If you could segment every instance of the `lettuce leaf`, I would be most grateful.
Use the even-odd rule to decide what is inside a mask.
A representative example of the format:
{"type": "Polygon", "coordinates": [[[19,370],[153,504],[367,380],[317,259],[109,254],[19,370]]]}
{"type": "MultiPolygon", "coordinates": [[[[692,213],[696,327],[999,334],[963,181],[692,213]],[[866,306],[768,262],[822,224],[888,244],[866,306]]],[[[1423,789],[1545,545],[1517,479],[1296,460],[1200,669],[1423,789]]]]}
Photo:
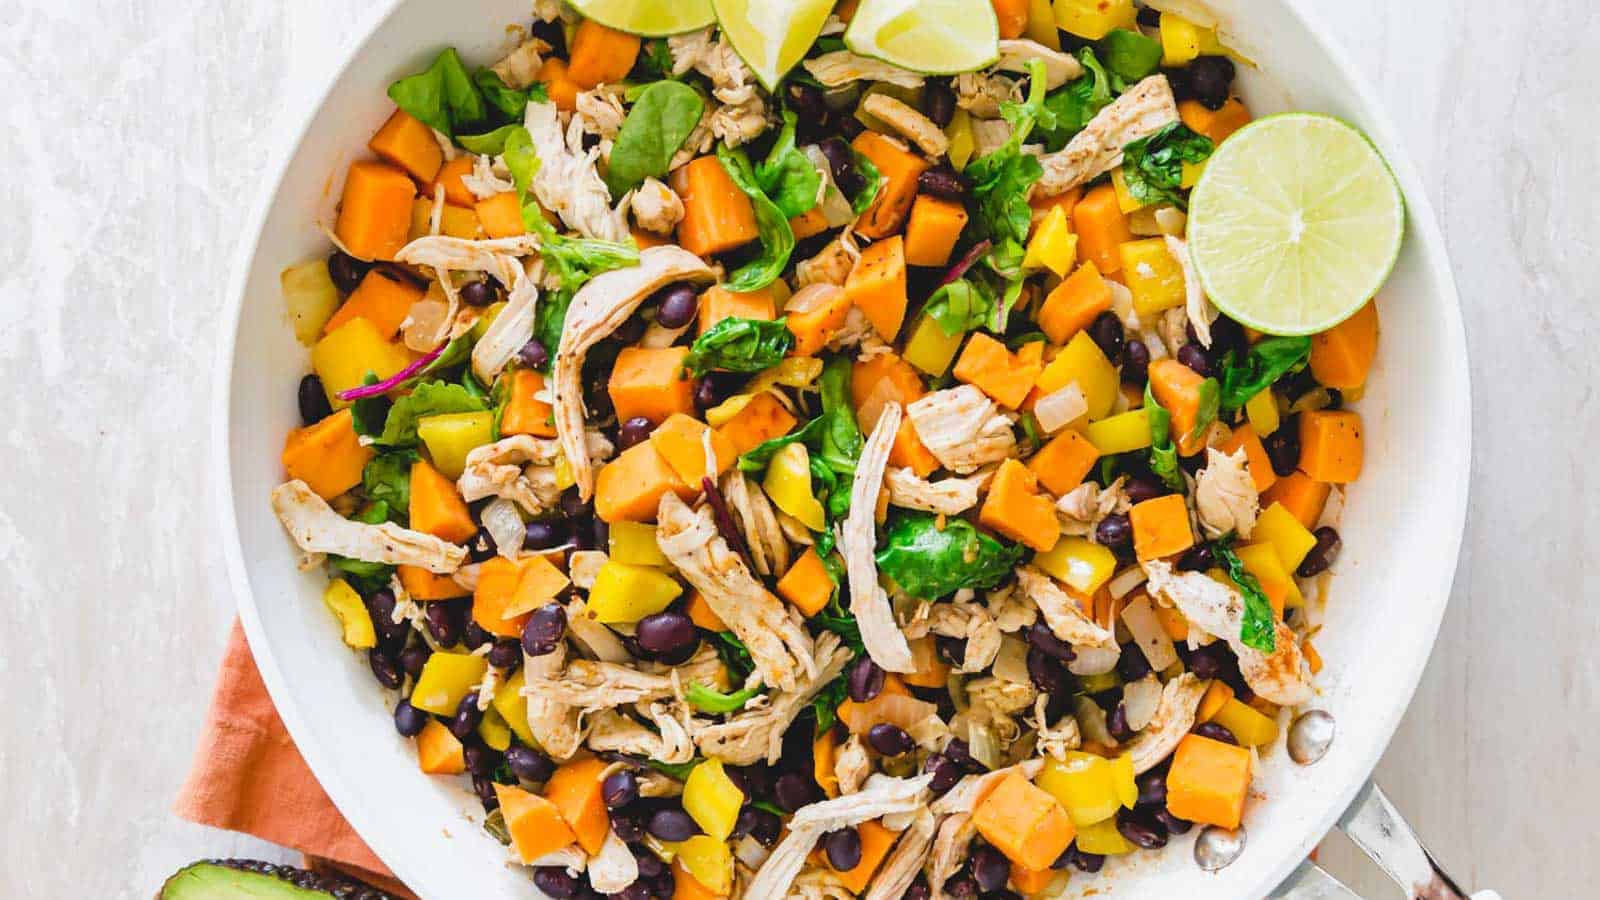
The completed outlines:
{"type": "Polygon", "coordinates": [[[1236,359],[1235,351],[1228,350],[1222,357],[1219,401],[1221,410],[1229,413],[1242,407],[1259,392],[1268,388],[1284,375],[1302,369],[1309,358],[1312,343],[1310,337],[1267,337],[1252,345],[1242,361],[1236,359]]]}
{"type": "Polygon", "coordinates": [[[762,255],[733,272],[723,287],[736,293],[755,291],[767,286],[779,277],[787,265],[795,245],[795,238],[787,217],[762,189],[745,152],[718,145],[716,156],[735,184],[749,197],[754,210],[762,247],[762,255]]]}
{"type": "Polygon", "coordinates": [[[1009,546],[977,530],[971,523],[959,518],[949,519],[919,512],[898,514],[889,524],[886,546],[875,556],[879,569],[908,594],[919,599],[936,600],[963,588],[987,589],[1001,582],[1022,558],[1025,549],[1016,545],[1009,546]]]}
{"type": "Polygon", "coordinates": [[[1085,47],[1078,51],[1077,57],[1087,73],[1046,97],[1045,106],[1055,116],[1051,127],[1039,129],[1049,153],[1059,151],[1102,109],[1114,100],[1115,95],[1111,78],[1091,48],[1085,47]]]}
{"type": "Polygon", "coordinates": [[[482,411],[488,408],[482,399],[461,385],[437,381],[420,383],[407,395],[396,400],[389,411],[382,434],[377,438],[376,443],[388,447],[413,447],[419,444],[417,420],[434,415],[482,411]]]}
{"type": "Polygon", "coordinates": [[[730,316],[718,322],[694,341],[683,364],[696,378],[712,370],[746,373],[760,372],[780,363],[794,345],[794,334],[787,329],[784,319],[760,320],[730,316]]]}
{"type": "Polygon", "coordinates": [[[398,522],[406,521],[410,495],[410,470],[420,457],[415,450],[406,449],[378,454],[368,461],[363,470],[362,482],[364,491],[370,500],[387,504],[391,517],[398,522]]]}
{"type": "Polygon", "coordinates": [[[1276,646],[1275,615],[1270,603],[1256,578],[1245,569],[1243,564],[1227,542],[1217,541],[1212,544],[1214,555],[1240,590],[1244,605],[1240,639],[1246,645],[1266,653],[1274,652],[1276,646]]]}
{"type": "Polygon", "coordinates": [[[815,207],[822,182],[821,175],[814,164],[796,145],[797,116],[793,111],[785,109],[782,114],[784,123],[777,140],[767,157],[754,171],[755,178],[762,190],[788,219],[798,216],[815,207]]]}
{"type": "Polygon", "coordinates": [[[1152,440],[1149,457],[1151,471],[1169,488],[1180,492],[1185,490],[1185,483],[1179,466],[1177,453],[1170,432],[1170,413],[1156,401],[1147,382],[1144,401],[1144,406],[1152,440]]]}
{"type": "Polygon", "coordinates": [[[995,310],[996,299],[987,286],[980,282],[962,278],[938,288],[924,306],[924,312],[932,318],[946,335],[953,337],[983,327],[990,322],[995,310]]]}
{"type": "Polygon", "coordinates": [[[1153,134],[1129,143],[1124,149],[1123,175],[1129,194],[1144,205],[1169,203],[1187,209],[1181,186],[1183,163],[1200,163],[1210,156],[1214,148],[1213,142],[1207,137],[1194,132],[1181,122],[1173,122],[1153,134]]]}

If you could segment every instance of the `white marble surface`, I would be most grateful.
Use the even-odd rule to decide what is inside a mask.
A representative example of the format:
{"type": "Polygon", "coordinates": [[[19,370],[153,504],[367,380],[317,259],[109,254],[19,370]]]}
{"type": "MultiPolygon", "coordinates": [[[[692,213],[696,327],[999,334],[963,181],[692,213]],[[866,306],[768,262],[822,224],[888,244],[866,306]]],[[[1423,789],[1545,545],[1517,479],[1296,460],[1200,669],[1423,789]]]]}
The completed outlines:
{"type": "MultiPolygon", "coordinates": [[[[261,843],[179,822],[167,810],[187,767],[232,609],[212,537],[213,501],[206,489],[211,361],[227,269],[270,147],[306,86],[320,82],[370,0],[253,0],[200,4],[176,0],[29,0],[0,6],[0,82],[8,86],[0,145],[10,212],[0,222],[0,383],[7,387],[10,425],[0,428],[0,585],[0,673],[8,696],[0,720],[0,897],[148,897],[165,873],[199,856],[275,853],[261,843]]],[[[1600,223],[1600,128],[1594,123],[1600,12],[1582,0],[1527,5],[1488,0],[1322,0],[1319,13],[1370,73],[1417,162],[1450,243],[1465,309],[1475,385],[1476,458],[1470,522],[1453,602],[1419,693],[1378,775],[1448,867],[1468,884],[1531,899],[1593,896],[1600,878],[1600,844],[1593,835],[1600,769],[1587,760],[1600,698],[1594,643],[1600,628],[1600,583],[1588,558],[1600,550],[1600,491],[1590,460],[1600,436],[1596,236],[1600,223]]],[[[1369,898],[1399,896],[1338,837],[1321,858],[1369,898]]]]}

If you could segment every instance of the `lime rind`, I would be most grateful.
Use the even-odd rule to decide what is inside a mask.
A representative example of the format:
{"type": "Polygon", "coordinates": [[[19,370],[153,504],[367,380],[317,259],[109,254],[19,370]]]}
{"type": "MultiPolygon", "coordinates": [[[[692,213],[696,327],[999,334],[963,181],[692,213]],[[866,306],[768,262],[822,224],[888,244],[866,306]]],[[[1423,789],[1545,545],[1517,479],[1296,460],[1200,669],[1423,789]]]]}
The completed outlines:
{"type": "Polygon", "coordinates": [[[571,5],[584,16],[616,30],[643,37],[656,38],[695,31],[713,25],[717,20],[710,0],[570,0],[571,5]]]}
{"type": "Polygon", "coordinates": [[[821,33],[834,6],[833,0],[708,0],[719,26],[737,54],[769,92],[775,93],[783,77],[802,60],[821,33]]]}
{"type": "Polygon", "coordinates": [[[991,0],[862,0],[843,37],[847,48],[859,55],[925,75],[949,75],[987,68],[999,59],[999,38],[998,21],[991,0]]]}
{"type": "Polygon", "coordinates": [[[1370,138],[1343,120],[1316,113],[1288,113],[1261,118],[1235,133],[1215,151],[1191,197],[1188,239],[1191,256],[1205,292],[1223,312],[1255,330],[1278,335],[1308,335],[1329,329],[1359,310],[1387,280],[1397,261],[1404,236],[1405,204],[1397,180],[1370,138]]]}

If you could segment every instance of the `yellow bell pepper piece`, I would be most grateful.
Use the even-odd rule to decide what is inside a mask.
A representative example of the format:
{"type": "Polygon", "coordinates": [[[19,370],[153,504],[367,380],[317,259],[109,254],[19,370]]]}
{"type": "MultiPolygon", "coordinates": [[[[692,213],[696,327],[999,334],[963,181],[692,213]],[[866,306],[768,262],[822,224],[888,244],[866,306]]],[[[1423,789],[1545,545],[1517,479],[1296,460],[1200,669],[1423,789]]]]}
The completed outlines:
{"type": "Polygon", "coordinates": [[[1159,34],[1163,52],[1162,65],[1170,67],[1186,65],[1200,55],[1203,33],[1208,30],[1171,13],[1162,12],[1159,17],[1159,34]]]}
{"type": "Polygon", "coordinates": [[[632,565],[658,567],[670,567],[670,562],[658,546],[656,538],[656,526],[649,523],[618,521],[609,527],[609,558],[617,562],[632,565]]]}
{"type": "Polygon", "coordinates": [[[1300,565],[1316,543],[1316,536],[1280,503],[1274,502],[1261,513],[1251,534],[1251,541],[1269,543],[1275,550],[1285,569],[1292,573],[1300,565]]]}
{"type": "Polygon", "coordinates": [[[402,345],[388,341],[368,318],[353,317],[317,342],[311,352],[312,369],[321,379],[330,404],[336,410],[351,406],[350,402],[338,399],[337,394],[362,385],[369,372],[381,380],[394,375],[410,363],[411,356],[402,345]]]}
{"type": "Polygon", "coordinates": [[[823,531],[827,528],[825,513],[812,488],[808,450],[803,444],[797,442],[786,445],[771,458],[762,486],[771,500],[782,511],[796,518],[813,531],[823,531]]]}
{"type": "Polygon", "coordinates": [[[489,666],[485,658],[468,653],[437,651],[429,657],[416,681],[410,701],[417,709],[440,715],[454,715],[463,697],[481,682],[489,666]]]}
{"type": "Polygon", "coordinates": [[[368,649],[376,645],[375,629],[361,597],[348,583],[341,579],[333,579],[323,591],[323,601],[340,623],[342,639],[347,646],[356,649],[368,649]]]}
{"type": "Polygon", "coordinates": [[[1264,746],[1272,743],[1278,737],[1278,727],[1276,721],[1237,699],[1229,699],[1213,717],[1210,721],[1227,728],[1243,746],[1264,746]]]}
{"type": "Polygon", "coordinates": [[[1304,606],[1304,599],[1289,570],[1284,567],[1277,551],[1272,545],[1262,542],[1236,548],[1235,552],[1247,572],[1255,577],[1263,592],[1276,607],[1280,604],[1285,608],[1304,606]]]}
{"type": "Polygon", "coordinates": [[[1085,330],[1077,333],[1041,373],[1036,382],[1040,395],[1047,395],[1060,389],[1075,381],[1087,402],[1087,415],[1090,422],[1107,417],[1110,412],[1119,389],[1120,379],[1117,371],[1085,330]]]}
{"type": "Polygon", "coordinates": [[[1053,50],[1061,50],[1059,32],[1050,0],[1029,0],[1029,18],[1025,29],[1024,36],[1053,50]]]}
{"type": "Polygon", "coordinates": [[[523,673],[520,669],[509,677],[503,680],[491,701],[492,708],[496,710],[512,731],[523,743],[531,747],[537,747],[538,743],[532,734],[528,721],[526,698],[521,695],[521,690],[525,683],[523,673]]]}
{"type": "Polygon", "coordinates": [[[1186,189],[1192,188],[1197,184],[1207,165],[1209,160],[1204,160],[1198,163],[1182,162],[1181,167],[1180,187],[1186,189]]]}
{"type": "Polygon", "coordinates": [[[969,113],[963,109],[957,109],[945,131],[950,144],[947,154],[952,166],[958,171],[963,170],[972,157],[976,147],[976,139],[969,113]]]}
{"type": "Polygon", "coordinates": [[[731,893],[733,877],[733,857],[728,844],[709,835],[697,835],[683,842],[663,842],[673,854],[675,862],[683,867],[697,882],[715,895],[725,896],[731,893]]]}
{"type": "Polygon", "coordinates": [[[498,301],[488,306],[473,324],[470,334],[474,342],[481,340],[489,327],[507,305],[507,301],[498,301]]]}
{"type": "Polygon", "coordinates": [[[1105,547],[1081,537],[1063,536],[1050,551],[1035,556],[1034,565],[1082,594],[1091,595],[1113,575],[1117,564],[1115,555],[1105,547]]]}
{"type": "Polygon", "coordinates": [[[1084,827],[1111,818],[1122,805],[1121,794],[1118,790],[1116,773],[1110,761],[1095,755],[1073,750],[1067,754],[1065,760],[1049,759],[1035,782],[1036,786],[1050,793],[1062,805],[1073,825],[1082,831],[1084,827]]]}
{"type": "Polygon", "coordinates": [[[1272,391],[1268,388],[1259,392],[1248,400],[1245,405],[1245,412],[1258,437],[1264,438],[1277,430],[1280,424],[1280,418],[1277,403],[1272,391]]]}
{"type": "Polygon", "coordinates": [[[937,378],[946,372],[961,346],[964,335],[959,333],[953,336],[947,334],[932,317],[924,314],[919,316],[910,333],[902,357],[907,362],[927,375],[937,378]]]}
{"type": "Polygon", "coordinates": [[[601,566],[589,595],[587,606],[598,621],[605,624],[634,623],[647,616],[660,612],[682,593],[683,588],[677,581],[655,568],[633,565],[609,560],[601,566]]]}
{"type": "Polygon", "coordinates": [[[491,410],[430,416],[417,420],[418,435],[426,446],[435,468],[449,479],[458,479],[464,471],[466,456],[473,449],[493,442],[494,414],[491,410]]]}
{"type": "Polygon", "coordinates": [[[1077,236],[1073,234],[1064,207],[1054,205],[1035,230],[1028,244],[1022,265],[1024,271],[1036,271],[1047,268],[1058,277],[1065,277],[1073,266],[1077,251],[1077,236]]]}
{"type": "Polygon", "coordinates": [[[1112,171],[1112,183],[1119,207],[1124,214],[1128,214],[1143,208],[1146,204],[1133,197],[1127,186],[1123,168],[1119,166],[1112,171]]]}
{"type": "Polygon", "coordinates": [[[1131,754],[1124,753],[1110,761],[1113,784],[1117,792],[1118,798],[1124,808],[1133,809],[1137,803],[1138,792],[1131,754]]]}
{"type": "Polygon", "coordinates": [[[743,793],[728,776],[720,760],[711,759],[695,767],[686,780],[682,797],[683,808],[707,834],[720,841],[726,841],[734,828],[737,817],[745,798],[743,793]]]}
{"type": "Polygon", "coordinates": [[[1133,29],[1136,25],[1136,13],[1132,0],[1054,0],[1054,18],[1058,28],[1076,36],[1093,41],[1103,38],[1113,29],[1119,27],[1133,29]]]}
{"type": "Polygon", "coordinates": [[[714,428],[718,428],[735,418],[754,398],[755,393],[740,393],[732,396],[718,405],[706,411],[705,418],[708,425],[714,428]]]}
{"type": "Polygon", "coordinates": [[[563,491],[571,487],[576,483],[571,468],[563,454],[557,458],[553,467],[556,487],[563,491]]]}
{"type": "Polygon", "coordinates": [[[1118,830],[1114,819],[1107,819],[1088,826],[1079,827],[1076,838],[1079,851],[1101,855],[1120,855],[1132,852],[1135,846],[1125,839],[1118,830]]]}
{"type": "Polygon", "coordinates": [[[489,709],[485,710],[476,731],[485,744],[495,750],[503,752],[509,748],[512,731],[507,722],[491,704],[489,709]]]}
{"type": "Polygon", "coordinates": [[[1103,456],[1129,452],[1149,447],[1152,441],[1146,410],[1140,408],[1089,424],[1085,430],[1085,435],[1103,456]]]}

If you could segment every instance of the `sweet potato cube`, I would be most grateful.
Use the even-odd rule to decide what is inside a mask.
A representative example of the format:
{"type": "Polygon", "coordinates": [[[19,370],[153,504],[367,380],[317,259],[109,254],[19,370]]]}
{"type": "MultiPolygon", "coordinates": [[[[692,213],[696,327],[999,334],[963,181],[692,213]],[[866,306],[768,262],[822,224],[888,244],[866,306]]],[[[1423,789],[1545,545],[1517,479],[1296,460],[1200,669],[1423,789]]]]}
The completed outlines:
{"type": "Polygon", "coordinates": [[[1278,478],[1274,485],[1263,494],[1261,501],[1263,507],[1280,504],[1308,529],[1314,528],[1321,517],[1328,497],[1331,491],[1331,485],[1311,478],[1303,472],[1298,470],[1290,475],[1278,478]]]}
{"type": "Polygon", "coordinates": [[[979,514],[979,523],[1011,539],[1025,544],[1039,552],[1046,552],[1054,547],[1061,533],[1052,499],[1037,492],[1038,478],[1017,459],[1006,459],[996,472],[979,514]]]}
{"type": "Polygon", "coordinates": [[[700,493],[698,486],[692,487],[684,482],[651,442],[645,441],[628,449],[602,468],[596,478],[595,507],[597,515],[605,522],[629,521],[646,522],[655,520],[661,497],[670,490],[687,502],[700,493]]]}
{"type": "Polygon", "coordinates": [[[403,110],[397,109],[369,141],[368,148],[384,160],[403,169],[418,183],[431,183],[443,162],[443,153],[430,128],[403,110]]]}
{"type": "Polygon", "coordinates": [[[473,157],[467,153],[443,163],[427,191],[430,197],[436,196],[438,187],[443,187],[447,204],[459,207],[473,208],[477,202],[477,198],[462,180],[463,176],[471,174],[474,166],[473,157]]]}
{"type": "Polygon", "coordinates": [[[545,387],[546,382],[543,374],[532,369],[520,369],[512,373],[510,393],[501,417],[500,430],[502,435],[526,434],[538,437],[556,437],[552,416],[552,408],[549,403],[536,397],[545,387]]]}
{"type": "Polygon", "coordinates": [[[690,595],[686,603],[685,610],[696,627],[715,632],[728,631],[729,627],[713,609],[698,590],[691,590],[690,595]]]}
{"type": "Polygon", "coordinates": [[[920,194],[915,200],[911,209],[905,236],[906,261],[909,265],[929,267],[946,265],[968,220],[968,214],[961,203],[920,194]]]}
{"type": "Polygon", "coordinates": [[[1230,98],[1219,110],[1211,110],[1196,100],[1186,100],[1178,103],[1179,118],[1190,129],[1211,139],[1213,143],[1219,145],[1235,132],[1251,121],[1251,115],[1244,103],[1237,98],[1230,98]]]}
{"type": "Polygon", "coordinates": [[[909,418],[902,420],[890,450],[888,465],[897,468],[909,468],[920,478],[925,478],[940,467],[939,461],[921,440],[909,418]]]}
{"type": "Polygon", "coordinates": [[[476,202],[474,206],[480,225],[489,238],[500,238],[520,236],[525,233],[526,228],[522,218],[521,207],[515,192],[507,191],[476,202]]]}
{"type": "Polygon", "coordinates": [[[639,415],[658,424],[676,413],[688,414],[694,412],[693,395],[694,385],[684,369],[684,361],[689,351],[687,347],[676,346],[662,348],[626,347],[618,354],[607,387],[620,423],[639,415]]]}
{"type": "Polygon", "coordinates": [[[677,231],[680,245],[696,255],[707,257],[733,250],[758,238],[759,232],[751,202],[733,181],[716,156],[705,156],[694,160],[674,171],[669,179],[670,185],[683,201],[685,212],[677,231]]]}
{"type": "Polygon", "coordinates": [[[905,222],[917,195],[919,177],[931,164],[898,141],[873,131],[864,131],[853,141],[853,148],[871,161],[886,180],[872,204],[858,221],[857,231],[864,236],[876,240],[898,233],[905,222]]]}
{"type": "Polygon", "coordinates": [[[420,771],[429,774],[459,774],[465,771],[464,746],[442,722],[430,718],[416,738],[420,771]]]}
{"type": "Polygon", "coordinates": [[[1082,262],[1093,262],[1100,272],[1108,275],[1120,271],[1122,264],[1120,244],[1133,240],[1133,236],[1126,215],[1122,212],[1114,187],[1108,183],[1087,192],[1074,206],[1072,214],[1074,230],[1078,237],[1078,259],[1082,262]]]}
{"type": "Polygon", "coordinates": [[[486,561],[480,567],[478,581],[473,593],[472,618],[479,626],[497,636],[515,638],[519,637],[528,617],[527,613],[506,617],[507,611],[518,605],[518,595],[524,572],[523,564],[497,555],[486,561]]]}
{"type": "Polygon", "coordinates": [[[801,241],[829,230],[827,218],[823,212],[821,206],[815,206],[808,210],[789,219],[789,223],[796,240],[801,241]]]}
{"type": "Polygon", "coordinates": [[[1375,303],[1370,301],[1348,319],[1332,328],[1313,336],[1309,363],[1316,380],[1327,387],[1342,390],[1355,390],[1364,385],[1376,353],[1379,326],[1375,303]]]}
{"type": "Polygon", "coordinates": [[[412,465],[410,477],[410,494],[409,515],[411,528],[454,543],[464,543],[476,533],[477,529],[470,512],[455,483],[445,477],[427,461],[420,460],[412,465]]]}
{"type": "Polygon", "coordinates": [[[1051,882],[1057,873],[1050,869],[1032,869],[1022,866],[1012,865],[1009,882],[1012,889],[1026,897],[1043,891],[1051,882]]]}
{"type": "Polygon", "coordinates": [[[1236,830],[1241,823],[1244,805],[1251,779],[1251,753],[1248,748],[1225,743],[1190,733],[1181,740],[1175,752],[1167,778],[1167,810],[1182,819],[1236,830]]]}
{"type": "Polygon", "coordinates": [[[908,301],[905,249],[903,237],[895,235],[870,245],[864,250],[848,276],[844,289],[852,304],[860,309],[881,337],[888,342],[893,343],[903,323],[908,301]]]}
{"type": "Polygon", "coordinates": [[[577,840],[574,832],[562,817],[555,804],[546,798],[511,785],[495,784],[494,789],[513,848],[522,862],[526,864],[567,846],[577,840]]]}
{"type": "Polygon", "coordinates": [[[814,288],[816,293],[815,302],[803,309],[785,311],[785,325],[797,340],[791,355],[799,357],[812,356],[823,350],[825,346],[846,323],[849,311],[852,305],[849,295],[840,288],[828,286],[814,288]]]}
{"type": "Polygon", "coordinates": [[[956,379],[975,386],[1004,407],[1015,410],[1020,407],[1044,368],[1037,360],[1027,364],[1019,354],[1014,354],[1003,344],[983,332],[976,332],[971,335],[953,370],[956,379]]]}
{"type": "Polygon", "coordinates": [[[559,57],[551,56],[544,60],[538,73],[537,80],[545,84],[549,99],[563,112],[574,112],[577,95],[585,90],[570,77],[567,62],[559,57]]]}
{"type": "Polygon", "coordinates": [[[357,161],[351,165],[346,177],[334,230],[340,242],[353,254],[363,259],[392,260],[395,253],[405,245],[409,234],[412,200],[417,191],[409,175],[401,169],[375,161],[357,161]]]}
{"type": "Polygon", "coordinates": [[[674,886],[672,900],[723,900],[724,896],[701,884],[683,865],[681,861],[675,859],[671,866],[674,878],[673,882],[674,886]]]}
{"type": "Polygon", "coordinates": [[[604,84],[614,84],[624,81],[637,59],[642,42],[638,36],[610,28],[592,19],[584,19],[571,40],[568,77],[585,90],[604,84]]]}
{"type": "Polygon", "coordinates": [[[445,600],[467,596],[471,592],[456,582],[451,576],[436,574],[418,566],[400,565],[397,569],[397,574],[403,587],[413,600],[422,601],[445,600]]]}
{"type": "Polygon", "coordinates": [[[776,585],[777,593],[801,610],[808,617],[818,614],[828,603],[834,590],[834,583],[816,549],[811,547],[793,563],[776,585]]]}
{"type": "Polygon", "coordinates": [[[721,286],[714,286],[701,295],[699,302],[698,319],[698,333],[703,334],[711,327],[724,319],[732,317],[761,320],[771,320],[776,318],[776,296],[771,286],[755,291],[742,293],[729,291],[721,286]]]}
{"type": "Polygon", "coordinates": [[[846,888],[859,896],[863,893],[872,877],[897,840],[898,834],[885,827],[877,820],[871,820],[856,826],[861,846],[861,858],[854,868],[843,871],[835,870],[846,888]]]}
{"type": "Polygon", "coordinates": [[[554,805],[585,851],[591,855],[599,851],[609,831],[609,817],[601,795],[601,774],[608,764],[596,757],[570,761],[559,766],[546,785],[543,795],[554,805]]]}
{"type": "Polygon", "coordinates": [[[1202,385],[1206,379],[1181,363],[1169,358],[1151,362],[1148,370],[1151,391],[1156,401],[1169,412],[1171,433],[1179,454],[1185,456],[1193,455],[1204,447],[1204,433],[1195,433],[1200,418],[1202,385]]]}
{"type": "Polygon", "coordinates": [[[1171,494],[1144,501],[1133,506],[1129,513],[1134,533],[1135,548],[1137,559],[1143,561],[1172,556],[1187,550],[1194,544],[1195,539],[1191,527],[1185,498],[1179,494],[1171,494]]]}
{"type": "Polygon", "coordinates": [[[1231,455],[1241,448],[1245,451],[1247,468],[1258,493],[1266,492],[1277,480],[1277,476],[1266,453],[1263,445],[1253,426],[1248,423],[1244,423],[1234,429],[1227,440],[1218,445],[1219,451],[1231,455]]]}
{"type": "Polygon", "coordinates": [[[725,436],[709,428],[706,424],[683,413],[674,413],[651,434],[650,441],[685,484],[698,486],[708,474],[715,479],[733,465],[738,455],[731,441],[725,436]],[[716,467],[714,472],[706,472],[706,443],[708,432],[716,467]]]}
{"type": "Polygon", "coordinates": [[[1048,295],[1037,316],[1038,324],[1053,344],[1064,344],[1079,332],[1087,328],[1100,314],[1111,309],[1112,295],[1109,287],[1094,263],[1090,261],[1082,264],[1048,295]]]}
{"type": "Polygon", "coordinates": [[[371,321],[386,340],[392,340],[398,333],[413,304],[424,296],[424,290],[409,282],[392,277],[372,268],[363,278],[357,287],[324,326],[322,334],[329,334],[353,318],[360,317],[371,321]]]}
{"type": "Polygon", "coordinates": [[[1027,466],[1050,492],[1058,496],[1063,495],[1077,487],[1094,467],[1100,456],[1099,451],[1091,441],[1081,433],[1069,428],[1048,442],[1028,461],[1027,466]]]}
{"type": "Polygon", "coordinates": [[[1015,864],[1031,869],[1048,869],[1072,841],[1075,831],[1064,810],[1052,795],[1031,783],[1019,773],[1013,772],[1005,777],[974,809],[972,821],[981,835],[1015,864]]]}
{"type": "Polygon", "coordinates": [[[850,388],[858,425],[864,434],[870,434],[887,403],[894,402],[904,407],[921,398],[925,392],[922,380],[916,369],[895,353],[882,353],[867,359],[858,359],[852,366],[850,388]]]}
{"type": "Polygon", "coordinates": [[[353,425],[353,416],[349,409],[343,409],[312,425],[291,431],[286,440],[280,461],[290,478],[303,481],[322,498],[331,499],[348,491],[361,483],[364,466],[376,455],[372,449],[361,445],[353,425]]]}
{"type": "Polygon", "coordinates": [[[1362,421],[1358,413],[1346,410],[1321,410],[1304,412],[1300,417],[1299,431],[1301,446],[1299,469],[1315,480],[1335,484],[1343,484],[1355,481],[1361,472],[1363,461],[1362,421]]]}
{"type": "Polygon", "coordinates": [[[729,440],[737,453],[741,455],[767,440],[786,434],[797,424],[796,418],[769,392],[764,392],[754,397],[730,420],[716,430],[729,440]]]}

